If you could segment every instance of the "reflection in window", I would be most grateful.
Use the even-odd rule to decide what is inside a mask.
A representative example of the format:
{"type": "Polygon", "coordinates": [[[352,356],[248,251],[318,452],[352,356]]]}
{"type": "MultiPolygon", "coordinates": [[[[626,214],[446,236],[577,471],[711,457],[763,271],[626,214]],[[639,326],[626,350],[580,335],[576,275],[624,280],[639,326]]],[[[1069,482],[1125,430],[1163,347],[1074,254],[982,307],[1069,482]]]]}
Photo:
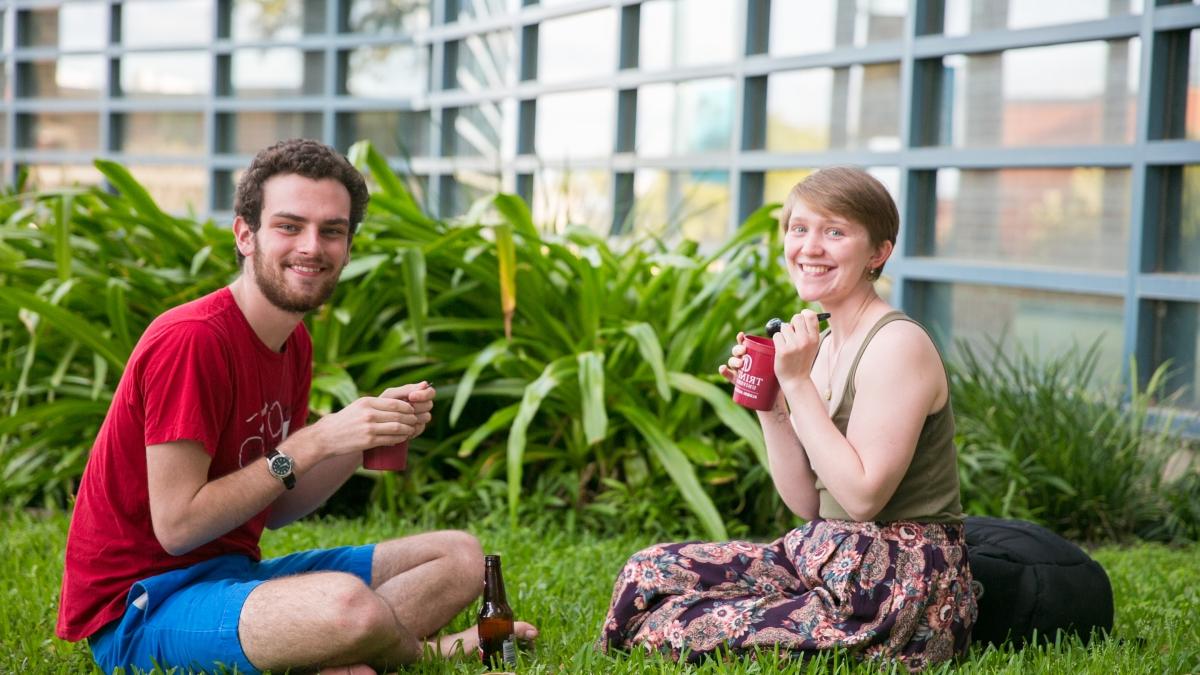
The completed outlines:
{"type": "Polygon", "coordinates": [[[1200,353],[1200,304],[1185,302],[1156,301],[1151,303],[1151,313],[1153,317],[1152,356],[1149,372],[1166,362],[1170,361],[1164,392],[1165,396],[1177,395],[1178,399],[1172,402],[1172,406],[1200,410],[1200,369],[1197,364],[1200,353]]]}
{"type": "Polygon", "coordinates": [[[605,9],[542,22],[538,28],[538,80],[545,83],[569,81],[612,74],[616,67],[617,29],[617,16],[614,10],[605,9]]]}
{"type": "Polygon", "coordinates": [[[107,25],[107,3],[74,1],[57,7],[37,7],[18,11],[17,20],[17,35],[21,47],[56,47],[60,49],[102,49],[107,45],[103,27],[107,25]]]}
{"type": "MultiPolygon", "coordinates": [[[[913,316],[928,327],[945,353],[955,358],[958,341],[964,341],[980,356],[986,358],[995,352],[991,341],[1002,340],[1009,355],[1019,346],[1036,359],[1060,356],[1069,349],[1090,347],[1098,342],[1098,379],[1109,373],[1114,380],[1122,370],[1123,303],[1120,298],[977,285],[916,282],[912,286],[914,291],[913,316]]],[[[1103,385],[1109,383],[1098,380],[1094,384],[1103,385]]]]}
{"type": "Polygon", "coordinates": [[[326,0],[233,0],[231,27],[231,39],[242,41],[273,40],[297,40],[303,35],[322,33],[325,28],[326,0]]]}
{"type": "Polygon", "coordinates": [[[1186,166],[1170,166],[1157,169],[1163,179],[1156,182],[1163,191],[1160,195],[1148,195],[1147,199],[1161,205],[1161,212],[1154,221],[1147,223],[1147,234],[1158,240],[1156,272],[1180,273],[1200,275],[1200,163],[1186,166]]]}
{"type": "Polygon", "coordinates": [[[1136,39],[1081,43],[1009,50],[1001,53],[944,56],[943,98],[951,119],[941,121],[940,142],[958,147],[1132,143],[1135,130],[1140,41],[1136,39]]]}
{"type": "Polygon", "coordinates": [[[419,29],[428,27],[430,23],[429,12],[429,0],[345,0],[342,4],[342,31],[378,35],[391,35],[403,33],[411,33],[419,29]]]}
{"type": "Polygon", "coordinates": [[[199,155],[205,152],[204,114],[188,112],[132,112],[115,115],[113,122],[113,145],[120,151],[131,154],[164,155],[199,155]]]}
{"type": "Polygon", "coordinates": [[[452,141],[450,147],[446,149],[448,155],[458,157],[481,157],[496,158],[511,155],[513,143],[505,143],[505,109],[500,103],[486,103],[479,106],[464,107],[448,111],[446,120],[450,120],[453,125],[452,141]]]}
{"type": "Polygon", "coordinates": [[[463,39],[447,43],[447,48],[453,50],[453,57],[457,65],[455,71],[454,86],[465,91],[477,91],[493,89],[505,86],[515,80],[515,41],[510,31],[470,35],[463,39]]]}
{"type": "Polygon", "coordinates": [[[173,0],[169,2],[158,0],[127,0],[120,4],[120,43],[126,46],[151,46],[176,47],[208,44],[213,38],[214,17],[212,0],[173,0]]]}
{"type": "Polygon", "coordinates": [[[687,171],[677,172],[643,169],[634,173],[634,203],[631,215],[635,231],[652,235],[669,241],[681,237],[709,245],[718,245],[724,242],[728,234],[730,210],[729,175],[728,171],[687,171]]]}
{"type": "Polygon", "coordinates": [[[97,99],[101,94],[105,80],[105,61],[103,56],[62,56],[55,60],[43,60],[27,62],[19,62],[17,66],[18,96],[29,98],[67,99],[97,99]]]}
{"type": "Polygon", "coordinates": [[[944,4],[944,34],[954,36],[990,30],[1017,29],[1103,19],[1108,17],[1142,12],[1143,0],[1060,0],[1052,3],[1041,0],[1007,0],[1001,3],[990,0],[943,0],[944,4]]]}
{"type": "Polygon", "coordinates": [[[30,190],[48,190],[63,187],[100,185],[103,180],[102,174],[92,165],[33,164],[26,166],[27,172],[27,184],[30,190]]]}
{"type": "Polygon", "coordinates": [[[1124,270],[1127,266],[1130,184],[1129,169],[1082,167],[985,170],[942,169],[937,172],[937,199],[934,241],[923,243],[921,254],[951,258],[1086,269],[1107,272],[1124,270]]]}
{"type": "Polygon", "coordinates": [[[898,62],[877,64],[773,73],[767,76],[766,149],[775,152],[803,152],[833,149],[866,149],[876,151],[899,150],[900,70],[898,62]]]}
{"type": "Polygon", "coordinates": [[[1186,89],[1186,105],[1184,129],[1184,138],[1191,140],[1200,140],[1200,30],[1191,30],[1190,35],[1188,74],[1186,89]]]}
{"type": "MultiPolygon", "coordinates": [[[[776,170],[764,172],[764,186],[762,203],[783,203],[794,186],[817,170],[813,168],[804,169],[776,170]]],[[[882,183],[893,199],[898,205],[900,170],[895,167],[868,167],[867,172],[882,183]]]]}
{"type": "Polygon", "coordinates": [[[534,174],[532,216],[536,226],[560,233],[569,225],[586,225],[598,234],[607,235],[611,225],[610,173],[602,170],[569,170],[545,169],[534,174]]]}
{"type": "Polygon", "coordinates": [[[465,21],[499,15],[518,11],[522,5],[521,0],[448,0],[449,7],[447,11],[451,21],[465,21]]]}
{"type": "Polygon", "coordinates": [[[208,182],[205,168],[198,166],[174,165],[159,165],[128,165],[127,168],[136,180],[143,185],[159,207],[165,211],[173,213],[192,213],[206,210],[205,198],[208,182]]]}
{"type": "Polygon", "coordinates": [[[241,98],[274,98],[321,95],[324,88],[324,56],[322,52],[314,51],[305,52],[295,48],[272,48],[268,49],[240,49],[233,52],[231,59],[231,83],[229,95],[241,98]]]}
{"type": "Polygon", "coordinates": [[[501,190],[501,181],[498,174],[476,171],[461,170],[453,172],[453,180],[449,185],[450,193],[448,198],[442,197],[443,206],[449,209],[447,216],[465,216],[474,209],[483,208],[482,200],[488,200],[501,190]]]}
{"type": "Polygon", "coordinates": [[[129,53],[120,59],[120,87],[121,95],[128,98],[161,98],[205,95],[211,88],[211,56],[204,52],[161,52],[157,53],[129,53]]]}
{"type": "Polygon", "coordinates": [[[318,112],[269,112],[243,111],[235,113],[220,113],[217,122],[218,132],[217,151],[221,153],[254,154],[273,143],[291,138],[322,138],[322,115],[318,112]]]}
{"type": "Polygon", "coordinates": [[[43,112],[41,113],[18,114],[16,118],[16,139],[19,148],[54,151],[94,151],[99,149],[99,116],[94,113],[61,113],[43,112]]]}
{"type": "Polygon", "coordinates": [[[737,4],[732,0],[650,0],[641,4],[640,23],[639,67],[645,70],[658,70],[676,67],[729,62],[735,58],[734,32],[729,27],[736,25],[737,4]]]}
{"type": "Polygon", "coordinates": [[[407,111],[386,110],[338,113],[337,121],[337,147],[344,152],[358,140],[368,140],[384,156],[400,158],[429,155],[429,113],[425,111],[407,111]]]}
{"type": "Polygon", "coordinates": [[[426,50],[410,45],[361,46],[343,54],[346,60],[344,85],[346,94],[366,98],[411,98],[419,95],[424,91],[427,75],[426,50]]]}
{"type": "Polygon", "coordinates": [[[602,157],[612,153],[614,92],[607,90],[590,90],[547,95],[538,98],[536,104],[535,153],[544,160],[574,159],[584,157],[602,157]]]}
{"type": "Polygon", "coordinates": [[[638,88],[637,135],[637,154],[648,157],[713,152],[728,152],[731,147],[734,105],[733,82],[728,77],[684,82],[648,85],[638,88]]]}
{"type": "Polygon", "coordinates": [[[771,2],[769,52],[773,55],[792,55],[827,51],[843,47],[860,47],[870,44],[902,39],[904,32],[905,17],[909,6],[908,0],[807,0],[803,2],[771,2]]]}

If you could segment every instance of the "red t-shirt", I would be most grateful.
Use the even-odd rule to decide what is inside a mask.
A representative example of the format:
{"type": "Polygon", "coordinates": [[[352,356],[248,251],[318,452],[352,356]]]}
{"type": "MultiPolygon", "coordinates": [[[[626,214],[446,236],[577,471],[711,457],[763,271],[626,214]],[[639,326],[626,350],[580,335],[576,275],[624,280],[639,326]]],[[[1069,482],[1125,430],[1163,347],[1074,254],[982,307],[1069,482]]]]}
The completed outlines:
{"type": "Polygon", "coordinates": [[[164,550],[154,534],[150,518],[146,459],[148,446],[179,440],[196,440],[212,458],[208,474],[209,481],[257,461],[306,421],[312,370],[312,343],[302,322],[289,337],[281,354],[271,350],[258,338],[226,287],[202,298],[169,310],[150,324],[133,351],[91,453],[80,484],[68,537],[57,630],[59,637],[74,641],[88,637],[123,614],[126,596],[133,582],[225,554],[240,553],[257,560],[262,556],[258,544],[268,514],[265,510],[234,530],[183,555],[174,557],[164,550]]]}

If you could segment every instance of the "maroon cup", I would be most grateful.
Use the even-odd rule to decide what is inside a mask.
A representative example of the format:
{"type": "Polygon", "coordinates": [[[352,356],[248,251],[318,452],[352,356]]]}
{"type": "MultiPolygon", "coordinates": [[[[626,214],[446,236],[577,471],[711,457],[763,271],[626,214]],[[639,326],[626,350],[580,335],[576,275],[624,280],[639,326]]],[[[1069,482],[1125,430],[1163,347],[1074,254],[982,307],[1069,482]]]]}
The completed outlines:
{"type": "Polygon", "coordinates": [[[373,470],[403,471],[406,467],[408,448],[408,441],[399,444],[375,447],[363,452],[363,468],[373,470]]]}
{"type": "Polygon", "coordinates": [[[769,410],[773,407],[779,391],[779,384],[774,372],[774,362],[775,346],[771,339],[759,336],[746,335],[743,343],[747,350],[742,359],[742,366],[736,374],[734,385],[733,401],[747,408],[763,411],[769,410]]]}

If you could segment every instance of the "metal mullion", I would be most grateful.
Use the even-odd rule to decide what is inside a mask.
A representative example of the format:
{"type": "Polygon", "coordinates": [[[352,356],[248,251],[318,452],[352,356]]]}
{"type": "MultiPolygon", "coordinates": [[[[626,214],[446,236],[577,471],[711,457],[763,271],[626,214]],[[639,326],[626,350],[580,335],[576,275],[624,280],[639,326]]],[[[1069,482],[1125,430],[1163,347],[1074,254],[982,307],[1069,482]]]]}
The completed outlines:
{"type": "Polygon", "coordinates": [[[1181,30],[1200,27],[1200,5],[1181,5],[1174,5],[1155,6],[1152,12],[1147,12],[1153,14],[1153,28],[1157,31],[1181,30]]]}
{"type": "Polygon", "coordinates": [[[747,25],[749,14],[748,0],[738,0],[735,10],[734,41],[734,53],[740,57],[734,60],[733,85],[733,111],[732,127],[728,146],[732,153],[731,160],[728,165],[727,180],[729,195],[729,209],[727,233],[731,237],[740,226],[743,213],[749,213],[747,196],[743,195],[741,140],[744,122],[743,115],[745,108],[744,96],[746,75],[742,68],[747,47],[747,25]]]}
{"type": "Polygon", "coordinates": [[[336,148],[338,127],[337,113],[334,104],[339,91],[339,75],[338,50],[333,37],[340,35],[342,26],[340,21],[342,4],[350,0],[327,0],[325,8],[325,25],[321,50],[324,54],[323,73],[323,94],[320,106],[321,117],[321,131],[324,142],[336,148]]]}
{"type": "Polygon", "coordinates": [[[921,147],[907,150],[907,162],[913,169],[932,170],[943,168],[985,169],[1054,167],[1069,168],[1078,166],[1099,167],[1129,167],[1137,154],[1145,148],[1133,145],[984,148],[921,147]]]}
{"type": "Polygon", "coordinates": [[[1109,40],[1136,37],[1140,35],[1145,16],[1152,14],[1148,11],[1144,16],[1133,15],[1114,17],[1092,21],[1062,24],[1015,30],[1000,29],[961,36],[923,35],[916,38],[914,45],[914,57],[919,59],[939,57],[950,54],[965,54],[982,53],[1101,40],[1109,40]]]}
{"type": "Polygon", "coordinates": [[[764,171],[793,169],[799,167],[824,167],[851,164],[856,165],[877,165],[900,166],[903,151],[893,151],[883,152],[864,150],[829,150],[798,153],[782,153],[763,151],[742,151],[740,160],[743,168],[752,171],[764,171]]]}
{"type": "Polygon", "coordinates": [[[1161,300],[1196,303],[1200,301],[1200,275],[1195,275],[1164,273],[1145,273],[1138,276],[1136,292],[1138,300],[1161,300]]]}
{"type": "MultiPolygon", "coordinates": [[[[218,60],[222,57],[211,49],[208,54],[211,65],[211,77],[202,106],[202,126],[205,137],[205,148],[204,165],[207,187],[204,201],[207,210],[211,211],[217,206],[216,201],[219,191],[212,159],[217,143],[215,102],[217,78],[221,75],[218,60]]],[[[222,3],[214,2],[212,16],[212,34],[214,38],[220,34],[222,3]]],[[[232,14],[232,3],[225,3],[228,10],[232,14]]]]}
{"type": "Polygon", "coordinates": [[[809,54],[782,56],[772,56],[768,54],[746,56],[742,67],[748,76],[762,75],[780,71],[820,68],[835,68],[893,62],[900,60],[905,51],[904,40],[897,40],[856,47],[842,47],[824,52],[809,54]]]}
{"type": "Polygon", "coordinates": [[[893,262],[889,260],[888,267],[893,275],[900,274],[910,282],[942,282],[954,284],[962,283],[1055,292],[1108,296],[1124,299],[1127,287],[1126,280],[1129,275],[1118,272],[1106,272],[1068,271],[1050,267],[1024,266],[1007,262],[1001,262],[921,257],[912,257],[895,261],[897,269],[891,270],[893,262]]]}
{"type": "MultiPolygon", "coordinates": [[[[1145,143],[1145,147],[1140,150],[1148,164],[1155,165],[1168,165],[1191,164],[1200,162],[1200,141],[1186,140],[1153,140],[1145,143]]],[[[1156,101],[1155,105],[1160,105],[1162,101],[1156,101]]]]}
{"type": "Polygon", "coordinates": [[[915,98],[925,89],[917,86],[914,46],[918,31],[924,20],[927,0],[911,0],[910,7],[915,10],[906,14],[900,61],[900,117],[898,124],[902,147],[895,161],[899,174],[898,193],[895,197],[902,223],[889,262],[896,261],[887,271],[891,279],[891,304],[909,313],[914,313],[908,294],[908,279],[905,273],[905,263],[912,252],[913,228],[927,226],[919,221],[921,207],[910,167],[905,159],[914,146],[915,139],[913,127],[915,123],[913,111],[925,108],[915,98]]]}

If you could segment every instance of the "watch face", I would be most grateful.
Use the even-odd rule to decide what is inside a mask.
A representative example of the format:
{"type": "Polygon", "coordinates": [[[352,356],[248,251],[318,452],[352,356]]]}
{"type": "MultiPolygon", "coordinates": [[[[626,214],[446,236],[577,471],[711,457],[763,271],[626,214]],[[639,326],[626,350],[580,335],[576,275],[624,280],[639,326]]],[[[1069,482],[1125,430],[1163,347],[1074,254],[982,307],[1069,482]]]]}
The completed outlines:
{"type": "Polygon", "coordinates": [[[273,474],[279,476],[284,476],[290,473],[292,469],[292,460],[288,457],[281,455],[277,455],[270,460],[270,469],[273,474]]]}

